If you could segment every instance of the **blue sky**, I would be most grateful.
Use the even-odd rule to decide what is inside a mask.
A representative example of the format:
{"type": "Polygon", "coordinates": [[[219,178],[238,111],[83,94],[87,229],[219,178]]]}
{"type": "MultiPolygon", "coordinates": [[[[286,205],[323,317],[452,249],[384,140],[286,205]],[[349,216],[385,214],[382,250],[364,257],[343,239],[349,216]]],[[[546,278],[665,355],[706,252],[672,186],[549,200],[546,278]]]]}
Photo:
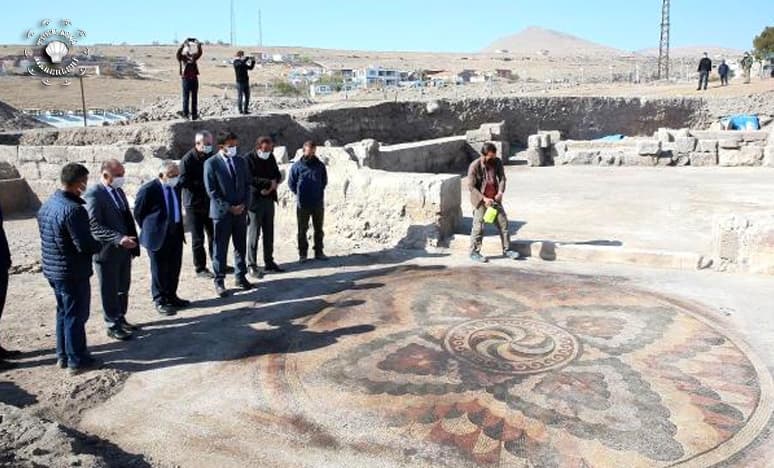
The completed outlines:
{"type": "MultiPolygon", "coordinates": [[[[482,49],[496,38],[514,33],[527,26],[537,26],[554,29],[625,50],[636,50],[658,46],[661,0],[493,0],[481,1],[459,0],[392,0],[335,2],[320,0],[289,0],[281,1],[235,0],[237,44],[258,44],[258,8],[263,12],[263,43],[268,46],[299,46],[367,50],[470,52],[482,49]]],[[[85,43],[113,42],[149,43],[155,40],[166,42],[191,36],[203,39],[229,41],[229,0],[159,0],[105,1],[63,0],[59,2],[26,0],[12,8],[4,6],[4,26],[0,32],[0,43],[24,43],[24,32],[44,18],[57,19],[65,17],[89,34],[85,43]]],[[[774,24],[774,0],[746,0],[739,2],[720,0],[673,0],[672,5],[672,46],[712,45],[743,49],[751,48],[752,38],[766,26],[774,24]]]]}

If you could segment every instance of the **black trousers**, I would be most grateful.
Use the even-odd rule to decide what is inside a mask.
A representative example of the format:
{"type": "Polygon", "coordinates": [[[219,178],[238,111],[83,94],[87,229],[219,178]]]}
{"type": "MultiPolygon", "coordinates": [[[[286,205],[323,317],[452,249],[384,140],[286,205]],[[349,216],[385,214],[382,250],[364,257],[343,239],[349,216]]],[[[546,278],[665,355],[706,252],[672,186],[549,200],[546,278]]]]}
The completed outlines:
{"type": "Polygon", "coordinates": [[[186,209],[188,224],[191,234],[191,242],[192,246],[193,260],[196,272],[199,272],[207,268],[207,252],[211,258],[213,254],[213,224],[211,219],[207,210],[197,210],[187,207],[186,209]],[[207,246],[205,251],[205,234],[206,236],[206,242],[207,246]]]}
{"type": "Polygon", "coordinates": [[[259,239],[263,233],[263,254],[264,266],[274,264],[273,255],[275,204],[271,198],[262,198],[256,201],[257,205],[248,212],[249,220],[247,246],[247,259],[248,267],[253,268],[257,268],[257,255],[259,239]]]}
{"type": "Polygon", "coordinates": [[[237,100],[238,108],[239,112],[248,112],[249,108],[250,92],[250,87],[249,82],[237,82],[237,100]]]}
{"type": "Polygon", "coordinates": [[[154,302],[158,304],[164,304],[173,299],[177,296],[182,260],[182,254],[184,237],[182,226],[176,228],[177,232],[169,232],[161,248],[157,251],[148,251],[151,267],[151,290],[154,302]]]}
{"type": "Polygon", "coordinates": [[[183,99],[182,102],[182,112],[185,117],[189,117],[189,101],[190,103],[190,115],[194,118],[198,118],[198,78],[189,79],[182,78],[182,84],[183,99]]]}
{"type": "Polygon", "coordinates": [[[6,300],[9,278],[9,274],[8,270],[0,269],[0,317],[2,317],[3,311],[6,300]]]}
{"type": "Polygon", "coordinates": [[[234,245],[235,273],[236,279],[244,278],[247,272],[245,259],[247,222],[247,217],[244,213],[241,215],[226,214],[222,219],[213,219],[214,235],[213,267],[215,275],[215,282],[218,284],[223,284],[226,274],[229,239],[234,245]]]}
{"type": "Polygon", "coordinates": [[[105,262],[95,262],[95,268],[99,281],[104,320],[108,329],[118,325],[124,320],[128,307],[128,296],[131,284],[131,256],[128,251],[114,253],[105,262]]]}
{"type": "Polygon", "coordinates": [[[297,207],[297,216],[298,230],[297,237],[299,254],[303,256],[307,255],[309,246],[307,238],[307,234],[309,226],[309,221],[311,217],[314,231],[314,250],[316,254],[323,253],[324,247],[323,241],[324,235],[323,231],[324,217],[324,205],[314,208],[305,208],[297,207]]]}

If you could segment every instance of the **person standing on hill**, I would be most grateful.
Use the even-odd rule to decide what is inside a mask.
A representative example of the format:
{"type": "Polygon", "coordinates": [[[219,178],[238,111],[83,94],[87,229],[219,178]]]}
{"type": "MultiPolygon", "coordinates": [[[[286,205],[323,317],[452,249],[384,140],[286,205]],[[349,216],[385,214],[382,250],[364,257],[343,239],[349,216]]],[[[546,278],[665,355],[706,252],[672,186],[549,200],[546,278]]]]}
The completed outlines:
{"type": "Polygon", "coordinates": [[[746,52],[740,62],[740,64],[743,70],[744,80],[745,85],[751,83],[751,69],[754,62],[753,56],[748,52],[746,52]]]}
{"type": "Polygon", "coordinates": [[[709,78],[709,75],[712,69],[712,62],[709,57],[707,52],[705,52],[703,58],[700,60],[698,68],[699,76],[699,85],[697,91],[702,89],[707,90],[709,78]]]}
{"type": "Polygon", "coordinates": [[[255,63],[255,59],[252,57],[244,57],[244,51],[239,50],[237,53],[233,61],[233,65],[236,77],[237,99],[238,110],[240,114],[249,114],[250,86],[248,72],[254,69],[255,63]]]}
{"type": "Polygon", "coordinates": [[[718,71],[720,78],[721,82],[721,86],[728,86],[728,76],[730,72],[730,68],[724,59],[718,67],[718,71]]]}
{"type": "Polygon", "coordinates": [[[203,54],[201,44],[196,38],[187,38],[180,46],[177,51],[176,56],[179,63],[179,71],[182,81],[182,90],[183,94],[182,105],[182,116],[187,119],[190,115],[192,120],[196,120],[199,118],[198,111],[198,78],[199,72],[197,63],[203,54]]]}

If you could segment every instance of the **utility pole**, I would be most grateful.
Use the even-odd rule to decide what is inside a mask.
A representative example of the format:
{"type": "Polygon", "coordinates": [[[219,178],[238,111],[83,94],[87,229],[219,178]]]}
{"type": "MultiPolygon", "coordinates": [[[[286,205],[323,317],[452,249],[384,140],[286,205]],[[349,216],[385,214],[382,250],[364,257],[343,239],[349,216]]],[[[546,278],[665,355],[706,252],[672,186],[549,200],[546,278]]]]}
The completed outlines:
{"type": "Polygon", "coordinates": [[[262,32],[262,15],[261,10],[259,7],[258,14],[258,22],[259,42],[259,47],[263,47],[262,32]]]}
{"type": "Polygon", "coordinates": [[[235,13],[234,0],[230,0],[230,45],[233,47],[235,44],[235,13]]]}
{"type": "Polygon", "coordinates": [[[87,127],[87,115],[86,110],[85,97],[83,81],[83,75],[79,74],[80,87],[82,102],[82,107],[83,117],[84,127],[87,127]]]}
{"type": "Polygon", "coordinates": [[[659,50],[658,73],[658,79],[669,79],[669,59],[670,37],[670,0],[663,0],[662,7],[662,12],[661,29],[659,50]]]}

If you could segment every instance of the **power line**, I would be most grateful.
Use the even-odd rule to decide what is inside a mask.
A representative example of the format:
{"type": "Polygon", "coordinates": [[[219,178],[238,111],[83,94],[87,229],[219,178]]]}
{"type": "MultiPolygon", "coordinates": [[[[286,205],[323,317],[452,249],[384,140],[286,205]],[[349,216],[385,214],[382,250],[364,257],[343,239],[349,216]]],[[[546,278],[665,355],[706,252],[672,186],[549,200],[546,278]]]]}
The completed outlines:
{"type": "Polygon", "coordinates": [[[670,0],[663,0],[662,7],[662,12],[661,29],[659,50],[658,73],[658,79],[669,79],[669,59],[670,37],[670,0]]]}

